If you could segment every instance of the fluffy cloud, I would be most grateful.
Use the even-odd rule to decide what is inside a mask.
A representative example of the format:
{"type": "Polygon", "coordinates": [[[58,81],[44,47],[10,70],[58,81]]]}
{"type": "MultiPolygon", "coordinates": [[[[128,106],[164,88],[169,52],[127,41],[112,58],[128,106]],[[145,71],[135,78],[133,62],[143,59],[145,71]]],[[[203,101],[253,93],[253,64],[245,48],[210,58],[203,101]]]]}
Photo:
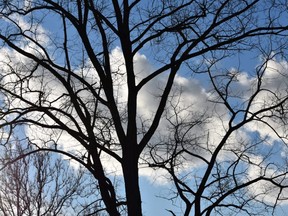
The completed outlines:
{"type": "MultiPolygon", "coordinates": [[[[278,61],[275,59],[270,59],[266,64],[265,70],[263,71],[261,90],[258,95],[254,98],[253,102],[249,110],[252,114],[264,108],[275,105],[281,100],[284,100],[287,96],[288,74],[288,65],[286,61],[278,61]]],[[[278,108],[271,111],[264,112],[257,116],[262,121],[254,121],[248,124],[246,128],[251,131],[257,131],[263,139],[268,137],[270,140],[269,144],[273,144],[274,141],[279,141],[281,137],[286,137],[287,133],[287,127],[285,121],[286,111],[287,107],[287,103],[285,103],[278,108]]],[[[253,82],[257,85],[255,77],[252,82],[253,82]]]]}
{"type": "MultiPolygon", "coordinates": [[[[177,75],[174,82],[174,86],[168,102],[165,117],[160,123],[159,129],[151,142],[155,144],[166,141],[173,138],[171,123],[179,121],[188,125],[182,128],[184,132],[188,130],[190,122],[197,120],[202,120],[201,124],[193,126],[187,134],[191,142],[187,145],[190,150],[208,160],[209,160],[213,151],[221,141],[226,133],[230,118],[228,111],[223,104],[214,103],[217,99],[214,92],[209,91],[207,83],[208,81],[177,75]]],[[[37,68],[33,74],[34,78],[29,80],[25,78],[35,66],[29,59],[23,57],[16,52],[2,47],[0,51],[2,83],[6,83],[6,87],[10,86],[13,91],[34,103],[39,103],[39,97],[45,98],[44,104],[68,111],[75,118],[75,122],[59,113],[54,113],[63,122],[71,128],[77,130],[76,122],[80,122],[75,111],[69,107],[70,100],[65,95],[66,91],[62,84],[43,69],[37,68]],[[11,73],[9,65],[16,69],[16,74],[11,73]],[[15,81],[20,79],[24,79],[24,83],[20,82],[15,85],[15,81]],[[21,90],[23,86],[31,90],[26,92],[21,90]],[[40,96],[40,91],[47,93],[40,96]]],[[[274,102],[271,98],[276,96],[281,97],[286,94],[288,63],[283,61],[269,60],[262,79],[262,88],[270,90],[259,94],[254,101],[249,111],[254,112],[274,102]]],[[[138,94],[137,109],[139,120],[139,127],[144,123],[150,124],[159,103],[159,97],[167,79],[167,74],[163,74],[147,83],[138,94]]],[[[78,142],[67,133],[56,130],[49,130],[32,125],[25,127],[25,133],[35,144],[40,145],[44,144],[52,147],[56,143],[63,149],[81,156],[84,150],[78,142]]],[[[251,123],[232,134],[225,145],[225,151],[221,151],[218,161],[233,160],[235,156],[231,150],[242,149],[240,144],[251,139],[251,133],[257,132],[263,138],[269,136],[271,143],[280,140],[271,129],[260,122],[251,123]]],[[[113,90],[118,102],[119,109],[125,112],[128,95],[123,55],[120,48],[116,47],[110,54],[114,86],[113,90]]],[[[233,84],[234,95],[241,94],[239,101],[245,104],[255,90],[258,80],[245,72],[237,72],[232,69],[229,74],[237,73],[237,79],[233,84]]],[[[137,53],[134,59],[134,65],[137,83],[156,70],[145,55],[137,53]]],[[[145,164],[140,169],[140,175],[160,184],[169,183],[169,177],[165,171],[153,170],[145,164]]],[[[186,155],[178,172],[185,172],[203,166],[203,161],[191,156],[186,155]]],[[[98,78],[90,62],[86,62],[86,68],[75,69],[75,73],[79,73],[90,83],[97,83],[98,78]]],[[[102,155],[107,173],[121,176],[122,172],[118,162],[106,155],[102,155]]],[[[271,188],[268,183],[260,181],[251,188],[251,194],[264,194],[264,189],[271,188]]],[[[261,167],[250,164],[248,168],[248,177],[252,179],[262,174],[261,167]]],[[[48,124],[53,124],[54,120],[47,117],[43,117],[41,113],[34,113],[29,116],[33,119],[48,124]]],[[[272,127],[277,129],[279,134],[285,134],[286,128],[279,122],[264,118],[272,127]]],[[[93,105],[89,91],[82,90],[78,95],[85,103],[93,105]]],[[[271,190],[260,197],[266,202],[272,202],[278,190],[271,190]]],[[[18,44],[24,49],[32,53],[39,54],[33,44],[18,44]]],[[[24,107],[28,105],[15,98],[10,107],[24,107]]],[[[266,171],[266,175],[274,175],[279,171],[271,167],[266,171]]],[[[253,160],[259,160],[260,155],[256,152],[248,156],[253,160]]],[[[80,83],[73,79],[74,88],[78,90],[82,88],[80,83]]],[[[19,18],[18,23],[25,28],[32,28],[19,18]]],[[[36,39],[46,43],[47,38],[43,37],[36,39]]],[[[157,153],[164,155],[168,152],[161,150],[157,153]]],[[[46,35],[42,28],[39,35],[46,35]]],[[[286,155],[283,147],[282,156],[286,155]]],[[[112,133],[113,140],[117,137],[112,133]]],[[[84,126],[79,124],[80,129],[84,126]]]]}
{"type": "MultiPolygon", "coordinates": [[[[259,142],[254,151],[250,151],[246,157],[250,160],[246,163],[248,178],[250,180],[255,179],[261,176],[269,178],[285,187],[288,185],[286,172],[287,160],[287,147],[285,143],[287,132],[285,109],[287,109],[287,103],[283,103],[282,107],[283,109],[267,111],[257,115],[258,121],[252,121],[244,126],[244,134],[247,138],[245,139],[251,142],[251,146],[255,143],[259,142]]],[[[253,100],[249,109],[250,113],[255,113],[262,109],[276,104],[287,96],[288,72],[288,65],[286,61],[278,61],[275,59],[271,59],[262,65],[261,90],[253,100]]],[[[263,179],[251,185],[248,189],[251,196],[255,196],[256,200],[273,205],[275,203],[278,197],[278,204],[288,204],[285,200],[288,196],[288,190],[285,188],[280,189],[271,182],[263,179]]],[[[252,90],[246,92],[243,101],[247,105],[246,101],[251,99],[253,94],[256,90],[256,86],[260,83],[258,78],[245,75],[241,78],[239,77],[238,81],[241,89],[246,86],[252,90]]]]}
{"type": "Polygon", "coordinates": [[[266,164],[264,158],[260,156],[250,155],[250,164],[248,168],[248,179],[252,181],[252,180],[256,179],[262,175],[263,179],[258,181],[247,188],[251,196],[256,196],[256,200],[272,205],[276,204],[275,203],[288,205],[288,188],[284,188],[288,186],[287,174],[283,173],[279,169],[276,165],[271,163],[270,165],[266,164]],[[281,189],[274,184],[280,184],[285,187],[281,189]],[[266,181],[267,177],[269,179],[273,179],[273,181],[266,181]]]}

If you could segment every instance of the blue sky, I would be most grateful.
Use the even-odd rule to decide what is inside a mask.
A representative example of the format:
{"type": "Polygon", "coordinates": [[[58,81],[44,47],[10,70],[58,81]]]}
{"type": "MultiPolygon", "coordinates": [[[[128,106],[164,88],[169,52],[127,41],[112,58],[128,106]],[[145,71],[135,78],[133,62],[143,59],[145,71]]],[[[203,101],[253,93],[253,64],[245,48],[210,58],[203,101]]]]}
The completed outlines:
{"type": "MultiPolygon", "coordinates": [[[[224,106],[209,102],[217,99],[215,92],[211,92],[211,82],[209,82],[207,73],[190,76],[190,70],[184,66],[176,77],[173,91],[182,90],[178,105],[183,109],[179,116],[183,119],[190,117],[189,113],[201,113],[205,111],[209,117],[210,122],[204,123],[198,128],[194,128],[190,133],[202,136],[201,143],[209,142],[211,149],[220,142],[227,128],[230,115],[224,106]]],[[[255,78],[256,67],[262,63],[259,53],[248,51],[223,60],[215,65],[214,72],[219,74],[221,70],[228,72],[237,72],[237,79],[231,92],[235,91],[241,98],[231,100],[231,105],[236,105],[238,101],[243,107],[246,99],[250,97],[257,82],[255,78]]],[[[160,195],[166,196],[171,186],[170,182],[161,177],[164,172],[141,167],[140,172],[144,215],[170,215],[165,209],[172,208],[171,202],[155,196],[160,195]]],[[[276,149],[273,156],[270,157],[271,161],[285,161],[285,155],[288,151],[271,130],[262,124],[250,124],[230,136],[229,148],[235,148],[243,139],[247,143],[257,136],[261,138],[267,137],[267,142],[261,146],[263,151],[250,154],[251,160],[259,161],[266,152],[271,149],[276,149]]],[[[149,118],[155,113],[159,100],[157,94],[164,85],[167,78],[167,72],[148,83],[139,93],[138,106],[138,114],[149,122],[149,118]]],[[[271,92],[285,93],[287,84],[287,62],[279,58],[274,58],[267,63],[268,67],[265,72],[263,85],[271,90],[271,92]]],[[[25,127],[24,133],[37,144],[41,145],[43,140],[48,142],[51,137],[58,140],[60,146],[65,150],[79,152],[83,150],[79,144],[66,133],[61,133],[57,131],[53,131],[49,134],[44,130],[35,126],[25,127]]],[[[44,33],[39,36],[45,46],[49,47],[51,38],[58,38],[60,42],[63,36],[61,20],[57,17],[48,14],[43,23],[37,27],[37,33],[44,33]]],[[[154,71],[157,66],[149,54],[150,47],[145,47],[144,51],[135,54],[134,64],[138,81],[154,71]]],[[[45,72],[40,70],[36,72],[43,76],[46,90],[51,92],[48,99],[52,100],[60,96],[64,91],[60,84],[45,72]]],[[[115,70],[125,74],[124,62],[121,48],[115,44],[110,51],[111,67],[115,70]]],[[[95,79],[95,70],[87,69],[91,65],[88,60],[86,69],[77,68],[80,52],[76,49],[71,49],[71,59],[75,60],[74,69],[75,73],[84,73],[89,81],[95,79]]],[[[118,101],[125,105],[119,108],[124,109],[127,101],[127,90],[125,78],[116,80],[117,87],[114,91],[118,101]]],[[[5,61],[8,55],[12,60],[11,64],[22,62],[22,66],[29,66],[31,62],[13,51],[2,48],[0,52],[0,57],[5,61]]],[[[179,173],[201,168],[203,164],[191,157],[191,161],[183,161],[183,166],[179,173]]],[[[120,166],[108,158],[105,163],[106,168],[108,173],[114,173],[121,178],[120,166]]],[[[162,120],[158,131],[151,142],[157,142],[158,134],[169,137],[169,132],[166,128],[169,122],[162,120]]],[[[265,102],[269,102],[269,95],[259,95],[250,111],[255,111],[265,102]]],[[[270,124],[281,133],[286,134],[285,128],[278,122],[271,121],[270,124]]],[[[53,56],[58,63],[62,62],[61,50],[54,50],[53,56]]],[[[25,49],[34,53],[36,48],[31,44],[18,43],[25,49]]],[[[75,48],[79,45],[74,37],[75,30],[69,29],[68,33],[73,35],[70,42],[75,48]]],[[[251,177],[259,171],[256,166],[246,168],[250,171],[247,176],[251,177]]],[[[223,162],[231,155],[223,151],[219,156],[219,162],[223,162]]],[[[29,87],[37,89],[40,81],[36,79],[29,82],[29,87]]],[[[26,96],[31,100],[36,100],[38,95],[32,93],[26,96]]],[[[209,152],[199,150],[199,154],[203,154],[203,158],[209,158],[209,152]]],[[[21,18],[15,17],[24,28],[27,22],[21,18]]],[[[85,91],[81,96],[88,101],[90,95],[85,91]]],[[[167,116],[174,120],[172,111],[168,109],[167,116]]],[[[258,184],[254,187],[257,193],[263,185],[258,184]]],[[[61,99],[53,104],[61,108],[61,99]]],[[[178,98],[171,98],[171,104],[175,104],[178,98]]],[[[239,115],[234,124],[244,116],[239,115]]],[[[272,198],[268,195],[264,198],[268,201],[272,198]]],[[[197,64],[198,58],[191,61],[197,64]]],[[[6,68],[2,61],[2,69],[6,68]]],[[[39,117],[36,112],[34,118],[39,117]]],[[[47,118],[47,122],[52,120],[47,118]]]]}

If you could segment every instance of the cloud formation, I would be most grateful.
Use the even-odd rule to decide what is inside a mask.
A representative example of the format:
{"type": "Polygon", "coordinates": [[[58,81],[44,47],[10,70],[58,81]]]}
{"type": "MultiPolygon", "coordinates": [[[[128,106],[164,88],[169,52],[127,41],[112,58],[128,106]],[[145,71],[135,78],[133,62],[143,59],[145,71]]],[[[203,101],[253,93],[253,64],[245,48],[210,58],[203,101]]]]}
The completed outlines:
{"type": "MultiPolygon", "coordinates": [[[[210,81],[177,75],[174,82],[174,86],[167,105],[167,109],[156,134],[150,142],[155,145],[166,142],[174,148],[173,123],[182,123],[180,134],[187,137],[186,147],[192,152],[201,155],[202,159],[186,154],[178,171],[180,173],[203,167],[205,160],[209,161],[213,152],[224,137],[229,124],[230,114],[222,103],[215,103],[218,99],[206,83],[210,81]],[[190,127],[192,121],[201,121],[192,127],[190,127]]],[[[0,54],[1,82],[16,95],[22,95],[29,103],[25,103],[15,96],[12,101],[8,96],[4,100],[12,108],[19,107],[25,109],[31,103],[54,107],[59,110],[53,112],[65,125],[74,130],[85,130],[76,112],[72,107],[70,99],[67,95],[67,91],[57,79],[45,70],[13,50],[1,47],[0,54]],[[63,116],[60,110],[67,111],[69,115],[63,116]]],[[[243,143],[251,141],[256,133],[270,145],[274,145],[279,141],[279,137],[271,128],[277,129],[278,135],[285,136],[287,128],[279,119],[264,117],[264,112],[261,117],[263,121],[251,122],[231,135],[218,157],[219,162],[227,160],[235,160],[235,155],[233,151],[243,148],[243,143]]],[[[254,113],[266,106],[275,104],[274,98],[287,96],[287,81],[288,62],[272,59],[266,62],[261,81],[262,90],[254,99],[249,111],[254,113]]],[[[160,75],[146,84],[139,93],[137,102],[138,126],[145,131],[150,124],[159,104],[159,99],[166,82],[167,74],[160,75]]],[[[25,132],[31,141],[40,146],[44,144],[51,147],[57,142],[58,147],[71,152],[80,157],[85,151],[78,141],[66,132],[55,129],[47,130],[32,124],[25,127],[25,132]]],[[[121,49],[117,47],[112,50],[110,55],[114,86],[113,92],[117,100],[119,110],[125,113],[128,94],[126,78],[125,63],[121,49]]],[[[239,72],[232,68],[229,72],[231,77],[237,73],[237,77],[231,86],[231,95],[239,96],[235,102],[235,108],[238,102],[243,105],[251,98],[259,81],[259,77],[253,76],[246,72],[239,72]]],[[[138,83],[156,69],[145,55],[137,53],[134,58],[134,66],[136,77],[138,83]]],[[[140,175],[144,176],[153,181],[161,184],[169,182],[167,172],[148,168],[145,163],[140,170],[140,175]]],[[[97,74],[90,62],[85,62],[85,67],[76,68],[74,72],[85,79],[89,84],[99,87],[97,74]]],[[[89,107],[93,108],[95,101],[91,100],[91,93],[84,88],[80,82],[72,79],[74,90],[80,92],[76,95],[89,107]]],[[[120,176],[122,172],[118,162],[104,154],[103,159],[106,171],[110,174],[115,174],[120,176]]],[[[263,169],[269,161],[264,161],[259,168],[258,163],[246,164],[248,172],[249,179],[256,178],[262,174],[263,169]]],[[[50,125],[54,125],[54,120],[38,112],[28,113],[30,119],[50,125]]],[[[36,55],[43,55],[31,42],[18,43],[23,49],[36,55]]],[[[265,182],[261,181],[254,185],[251,194],[264,194],[263,190],[271,187],[265,182]]],[[[271,202],[275,197],[277,190],[270,190],[261,197],[265,202],[271,202]]],[[[278,167],[269,167],[264,175],[272,176],[279,173],[278,167]]],[[[36,39],[48,44],[45,30],[38,27],[37,31],[44,36],[36,39]]],[[[248,154],[251,160],[263,160],[261,153],[248,154]]],[[[24,28],[32,28],[20,18],[17,22],[24,28]]],[[[104,116],[109,112],[104,107],[100,107],[101,111],[100,115],[104,116]]],[[[281,157],[284,160],[287,150],[283,145],[281,157]]],[[[116,136],[112,130],[111,140],[117,142],[116,136]]],[[[167,152],[160,148],[158,153],[165,155],[167,152]]],[[[97,128],[94,133],[98,133],[101,128],[97,128]]],[[[124,129],[126,123],[122,122],[124,129]]],[[[99,127],[103,124],[99,121],[99,127]]]]}

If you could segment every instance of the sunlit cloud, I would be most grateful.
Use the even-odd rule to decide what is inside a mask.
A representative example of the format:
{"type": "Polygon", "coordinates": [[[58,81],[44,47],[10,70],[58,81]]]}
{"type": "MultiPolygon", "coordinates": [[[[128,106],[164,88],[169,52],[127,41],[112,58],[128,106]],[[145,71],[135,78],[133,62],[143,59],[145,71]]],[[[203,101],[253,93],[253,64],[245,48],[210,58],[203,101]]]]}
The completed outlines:
{"type": "MultiPolygon", "coordinates": [[[[160,122],[159,128],[151,142],[156,145],[160,142],[160,138],[166,139],[173,138],[171,122],[177,122],[176,115],[184,123],[194,121],[202,116],[206,117],[201,124],[193,126],[188,133],[191,139],[195,138],[195,145],[191,142],[186,147],[200,155],[205,159],[209,160],[213,152],[225,135],[229,124],[230,116],[224,105],[214,103],[215,94],[208,89],[207,84],[194,78],[176,75],[173,88],[168,103],[164,118],[160,122]]],[[[16,82],[28,75],[35,66],[30,60],[7,48],[1,48],[0,53],[2,82],[17,94],[21,95],[32,103],[39,104],[39,97],[45,98],[43,105],[52,106],[62,110],[66,110],[74,117],[76,122],[81,122],[75,110],[69,108],[70,99],[66,95],[67,91],[59,81],[43,68],[35,68],[34,77],[27,82],[15,85],[16,82]],[[11,68],[16,69],[17,75],[12,73],[11,68]],[[28,88],[31,90],[26,92],[21,87],[28,88]],[[40,95],[41,91],[45,95],[40,95]]],[[[262,88],[270,90],[259,94],[254,100],[249,110],[252,113],[274,102],[271,98],[276,95],[280,97],[287,94],[286,87],[288,83],[287,77],[288,65],[285,61],[271,60],[267,62],[267,67],[262,79],[262,88]]],[[[84,155],[85,150],[78,141],[66,132],[54,129],[45,129],[31,124],[25,127],[26,136],[36,145],[62,149],[80,157],[84,155]]],[[[161,95],[167,79],[167,72],[149,81],[139,92],[137,102],[138,126],[144,123],[149,127],[157,109],[161,95]]],[[[270,127],[259,121],[250,123],[231,135],[224,147],[225,151],[220,151],[218,161],[232,160],[236,157],[230,150],[241,149],[241,144],[250,141],[250,132],[258,132],[261,138],[269,138],[268,143],[279,142],[279,138],[270,127]]],[[[126,113],[128,93],[127,88],[125,63],[122,51],[119,47],[115,47],[110,54],[113,83],[113,92],[117,101],[119,110],[126,113]]],[[[258,82],[257,78],[251,76],[246,72],[238,72],[231,68],[231,75],[237,72],[237,79],[233,84],[233,89],[242,96],[238,99],[244,104],[251,96],[258,82]]],[[[150,62],[148,57],[138,52],[134,58],[134,68],[136,76],[136,85],[156,69],[150,62]]],[[[140,175],[157,184],[170,184],[169,176],[165,170],[155,170],[142,163],[139,171],[140,175]]],[[[277,194],[277,190],[272,190],[269,183],[261,181],[251,187],[250,194],[264,194],[258,198],[271,203],[277,194]]],[[[121,167],[118,161],[103,153],[102,158],[106,173],[118,176],[122,175],[121,167]]],[[[82,76],[89,83],[96,83],[99,79],[90,62],[85,62],[86,68],[76,68],[74,72],[82,76]]],[[[179,173],[203,167],[204,161],[192,156],[186,156],[186,160],[180,165],[179,173]]],[[[287,129],[281,122],[263,118],[281,135],[285,135],[287,129]]],[[[48,124],[54,124],[54,120],[38,112],[38,113],[29,114],[29,118],[48,124]]],[[[249,165],[248,174],[251,179],[263,174],[261,166],[249,165]]],[[[64,123],[72,129],[77,130],[75,122],[59,113],[54,113],[64,123]]],[[[39,55],[34,43],[20,43],[19,46],[28,52],[39,55]]],[[[90,91],[84,90],[77,95],[87,104],[92,103],[90,91]]],[[[41,26],[37,26],[37,30],[42,37],[37,39],[48,44],[49,40],[45,31],[41,26]]],[[[15,98],[13,101],[9,101],[11,107],[19,107],[24,108],[28,105],[15,98]]],[[[82,88],[81,83],[75,79],[71,80],[76,91],[82,88]]],[[[16,18],[15,20],[24,28],[32,28],[23,20],[16,18]]],[[[270,168],[265,173],[272,177],[275,173],[279,174],[276,169],[270,168]]],[[[250,156],[252,160],[261,160],[260,156],[256,154],[250,156]]],[[[145,149],[143,157],[147,154],[149,149],[145,149]]],[[[101,107],[105,114],[105,108],[108,114],[107,108],[101,107]]],[[[84,125],[79,126],[85,132],[84,125]]],[[[116,135],[112,134],[113,138],[117,141],[116,135]]],[[[280,194],[286,196],[288,192],[280,194]]],[[[283,148],[282,155],[286,154],[283,148]]],[[[122,126],[126,128],[125,121],[122,126]]],[[[101,93],[104,99],[106,97],[101,93]]]]}
{"type": "Polygon", "coordinates": [[[273,179],[274,183],[283,185],[284,186],[288,186],[287,175],[279,172],[279,168],[272,164],[269,166],[264,162],[264,158],[260,156],[250,155],[250,159],[251,163],[249,164],[248,171],[248,179],[252,181],[262,175],[263,179],[258,181],[247,188],[251,196],[255,196],[256,200],[272,205],[276,204],[275,203],[288,205],[287,197],[288,199],[288,188],[283,188],[281,189],[271,182],[265,179],[273,179]]]}

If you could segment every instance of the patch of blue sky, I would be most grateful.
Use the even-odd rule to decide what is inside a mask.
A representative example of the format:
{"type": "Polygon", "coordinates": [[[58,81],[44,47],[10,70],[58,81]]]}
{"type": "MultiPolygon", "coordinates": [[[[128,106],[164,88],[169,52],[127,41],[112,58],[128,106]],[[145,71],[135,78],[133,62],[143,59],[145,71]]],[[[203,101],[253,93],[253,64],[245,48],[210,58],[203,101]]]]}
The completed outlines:
{"type": "MultiPolygon", "coordinates": [[[[228,70],[235,68],[241,72],[245,72],[252,77],[253,77],[255,71],[255,67],[259,64],[259,56],[254,54],[248,51],[223,59],[220,63],[222,67],[228,70]]],[[[166,187],[160,187],[156,185],[151,185],[149,181],[143,180],[141,183],[143,193],[143,197],[144,215],[146,211],[148,215],[166,215],[167,212],[163,213],[163,209],[171,207],[171,205],[166,202],[162,202],[157,198],[153,197],[153,192],[160,191],[166,187]]],[[[47,14],[43,22],[44,28],[48,30],[52,35],[50,36],[56,39],[55,43],[57,43],[57,38],[63,38],[63,33],[62,28],[63,24],[60,16],[56,16],[49,14],[47,14]]],[[[73,44],[70,52],[75,54],[70,56],[72,64],[76,66],[79,65],[78,56],[80,48],[78,43],[74,43],[76,35],[75,29],[71,28],[68,31],[68,35],[71,35],[68,42],[71,46],[73,44]]],[[[211,86],[207,80],[207,74],[203,74],[193,75],[192,78],[197,79],[203,88],[204,89],[208,90],[211,86]]],[[[62,51],[57,54],[57,52],[53,54],[57,63],[65,65],[62,51]]],[[[185,77],[190,78],[191,72],[189,67],[183,67],[179,74],[185,77]]],[[[228,100],[237,107],[239,106],[243,106],[241,99],[233,98],[228,100]]],[[[280,153],[281,147],[280,143],[276,143],[273,147],[275,151],[275,159],[278,158],[278,150],[280,153]]],[[[267,145],[263,145],[264,147],[258,153],[261,155],[265,155],[271,148],[267,145]]],[[[149,52],[151,52],[151,47],[147,47],[140,51],[149,58],[149,52]]],[[[240,114],[235,119],[235,123],[239,122],[244,116],[240,114]]],[[[159,56],[163,56],[162,50],[156,50],[159,56]]],[[[256,132],[252,132],[249,136],[257,136],[256,132]]],[[[149,59],[152,63],[159,64],[153,59],[149,59]]],[[[201,61],[201,59],[192,59],[197,63],[198,60],[201,61]]],[[[168,39],[165,43],[169,44],[170,42],[168,39]]],[[[116,46],[120,44],[115,43],[116,46]]],[[[153,51],[153,44],[152,49],[153,51]]]]}

